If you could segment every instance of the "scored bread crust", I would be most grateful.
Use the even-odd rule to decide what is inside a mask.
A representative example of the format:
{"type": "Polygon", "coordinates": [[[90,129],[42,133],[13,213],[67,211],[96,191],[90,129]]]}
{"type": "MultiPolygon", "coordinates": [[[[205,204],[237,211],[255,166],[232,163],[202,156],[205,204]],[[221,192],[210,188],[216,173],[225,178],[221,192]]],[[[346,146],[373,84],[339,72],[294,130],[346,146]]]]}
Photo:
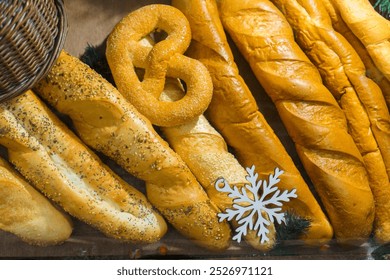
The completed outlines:
{"type": "Polygon", "coordinates": [[[331,19],[333,27],[336,31],[343,35],[352,46],[357,53],[358,53],[366,68],[366,75],[378,84],[381,89],[386,101],[388,108],[390,108],[390,82],[377,67],[365,47],[362,43],[355,35],[347,25],[334,5],[331,0],[321,0],[327,11],[331,19]]]}
{"type": "Polygon", "coordinates": [[[297,197],[284,205],[284,211],[289,210],[303,218],[310,220],[310,227],[302,237],[304,240],[327,242],[333,235],[333,230],[327,218],[282,144],[259,110],[252,94],[241,76],[226,38],[215,1],[206,0],[184,1],[179,1],[172,1],[173,5],[181,10],[189,20],[192,32],[192,42],[186,54],[201,61],[208,69],[212,78],[214,88],[212,101],[206,113],[206,117],[224,137],[228,145],[232,147],[237,158],[244,166],[249,167],[255,164],[256,170],[260,176],[267,176],[273,172],[276,167],[284,171],[278,184],[280,191],[296,189],[297,197]]]}
{"type": "Polygon", "coordinates": [[[272,0],[284,14],[294,30],[296,40],[311,60],[319,69],[325,84],[336,99],[345,113],[350,133],[356,144],[363,158],[366,167],[369,180],[369,184],[374,195],[375,203],[375,227],[376,237],[383,242],[390,241],[390,182],[385,163],[390,163],[390,117],[385,100],[379,87],[371,80],[366,77],[363,63],[358,55],[348,41],[333,29],[332,24],[325,7],[320,0],[272,0]]]}
{"type": "Polygon", "coordinates": [[[108,156],[130,173],[146,182],[146,190],[148,199],[177,230],[198,244],[207,248],[215,250],[227,249],[230,242],[230,226],[225,222],[219,223],[217,214],[220,210],[212,203],[205,192],[187,166],[183,161],[156,132],[148,119],[142,115],[109,83],[98,74],[78,59],[66,53],[62,52],[47,77],[40,82],[35,89],[44,99],[60,112],[70,117],[77,132],[86,144],[108,156]]]}
{"type": "Polygon", "coordinates": [[[224,26],[243,55],[249,63],[255,75],[267,93],[271,97],[288,132],[295,144],[297,152],[321,199],[334,229],[336,238],[340,241],[365,240],[371,233],[374,216],[374,199],[368,183],[367,174],[363,160],[352,138],[349,134],[344,114],[331,94],[322,83],[320,75],[314,66],[295,42],[292,30],[282,13],[269,1],[265,0],[258,1],[248,0],[242,1],[220,0],[219,5],[220,13],[224,26]]]}
{"type": "Polygon", "coordinates": [[[388,58],[390,57],[390,21],[381,16],[373,7],[368,0],[356,0],[352,1],[348,0],[330,0],[340,13],[342,18],[355,35],[362,42],[375,64],[385,77],[390,81],[390,62],[388,58]]]}
{"type": "Polygon", "coordinates": [[[165,233],[167,229],[165,222],[161,216],[155,211],[142,193],[129,185],[115,174],[64,125],[42,102],[30,89],[25,93],[9,101],[0,104],[0,122],[2,129],[0,135],[0,143],[7,148],[9,160],[26,179],[44,194],[73,216],[98,229],[108,236],[115,238],[133,242],[149,243],[159,240],[165,233]]]}
{"type": "Polygon", "coordinates": [[[49,200],[35,189],[19,174],[14,169],[6,160],[0,157],[0,229],[14,234],[26,242],[33,245],[46,246],[59,244],[67,240],[70,236],[72,232],[72,222],[69,216],[52,205],[49,200]]]}

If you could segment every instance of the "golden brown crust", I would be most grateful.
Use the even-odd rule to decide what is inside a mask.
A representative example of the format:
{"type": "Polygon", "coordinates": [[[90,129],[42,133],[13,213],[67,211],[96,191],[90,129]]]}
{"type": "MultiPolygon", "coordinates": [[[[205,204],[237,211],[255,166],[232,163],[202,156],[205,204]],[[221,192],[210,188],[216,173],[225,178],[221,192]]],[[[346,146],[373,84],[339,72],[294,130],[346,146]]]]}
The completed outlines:
{"type": "Polygon", "coordinates": [[[330,0],[321,0],[327,11],[331,19],[334,29],[338,32],[343,35],[352,46],[358,54],[363,62],[366,68],[366,73],[367,77],[371,78],[381,89],[386,101],[388,108],[390,108],[390,82],[380,71],[375,64],[367,51],[364,46],[360,41],[353,33],[349,28],[342,18],[339,12],[335,7],[330,0]]]}
{"type": "Polygon", "coordinates": [[[323,85],[318,71],[295,42],[291,28],[282,14],[273,4],[266,0],[258,1],[247,0],[238,2],[227,0],[219,1],[222,22],[241,52],[248,61],[255,75],[275,104],[280,116],[296,146],[297,152],[321,199],[333,226],[337,240],[366,239],[371,233],[374,216],[374,203],[372,194],[368,184],[367,173],[361,156],[347,129],[346,121],[343,113],[329,91],[323,85]]]}
{"type": "Polygon", "coordinates": [[[116,175],[72,133],[54,115],[32,92],[30,91],[0,105],[0,121],[2,129],[0,136],[0,143],[7,148],[9,159],[23,176],[44,194],[59,205],[70,214],[98,229],[108,236],[134,242],[154,242],[161,238],[166,232],[166,224],[160,215],[155,212],[143,194],[125,182],[116,175]]]}
{"type": "Polygon", "coordinates": [[[187,20],[182,13],[173,7],[165,5],[148,5],[134,11],[122,19],[114,28],[107,40],[106,56],[116,84],[120,92],[145,116],[155,125],[164,126],[180,125],[198,116],[204,112],[210,102],[212,93],[212,83],[208,73],[204,66],[197,61],[182,55],[190,43],[191,35],[187,20]],[[166,76],[181,78],[186,82],[188,89],[186,95],[181,99],[174,102],[163,102],[159,100],[159,95],[163,89],[166,76]],[[152,33],[157,29],[165,31],[169,36],[157,44],[153,48],[142,45],[139,41],[146,36],[152,33]],[[139,67],[145,69],[145,74],[141,82],[135,72],[134,67],[139,67]]]}
{"type": "Polygon", "coordinates": [[[353,1],[345,0],[330,0],[337,9],[348,26],[365,47],[378,68],[389,81],[390,79],[390,61],[386,58],[390,57],[390,22],[379,14],[375,10],[368,0],[357,0],[353,1]]]}
{"type": "Polygon", "coordinates": [[[311,241],[315,240],[328,241],[333,235],[333,231],[326,217],[284,147],[258,109],[255,99],[239,73],[225,35],[215,2],[211,1],[195,0],[197,1],[173,1],[172,4],[181,10],[188,18],[192,31],[192,42],[187,54],[192,57],[200,60],[210,72],[214,84],[213,98],[207,111],[207,117],[210,121],[223,136],[228,144],[232,147],[240,162],[247,167],[254,165],[260,176],[268,176],[276,167],[285,170],[278,185],[281,190],[287,190],[296,189],[298,197],[286,204],[284,210],[290,209],[300,216],[311,220],[311,226],[303,238],[311,241]]]}
{"type": "Polygon", "coordinates": [[[218,223],[217,208],[210,202],[208,197],[187,166],[182,160],[155,131],[151,123],[143,116],[110,84],[94,71],[77,59],[63,52],[47,77],[38,84],[36,88],[37,92],[54,107],[71,118],[78,133],[85,143],[110,157],[130,173],[146,182],[146,189],[148,198],[155,207],[161,212],[172,225],[192,240],[210,249],[225,249],[229,246],[230,234],[230,229],[227,223],[218,223]]]}
{"type": "Polygon", "coordinates": [[[388,156],[387,162],[390,162],[389,146],[390,142],[390,116],[383,96],[377,85],[365,76],[365,68],[360,58],[348,41],[333,29],[331,21],[322,2],[313,0],[308,1],[304,0],[299,1],[293,0],[272,0],[284,14],[295,32],[295,38],[314,64],[318,67],[326,85],[339,103],[345,114],[347,119],[349,130],[363,158],[368,173],[369,183],[374,195],[376,211],[376,230],[381,227],[381,234],[379,238],[383,241],[390,240],[390,232],[386,234],[382,228],[390,228],[390,204],[390,184],[386,169],[384,158],[388,156]],[[388,198],[383,200],[383,196],[388,198]]]}
{"type": "Polygon", "coordinates": [[[45,246],[58,244],[67,240],[70,236],[72,232],[72,223],[69,217],[50,203],[47,199],[24,180],[4,159],[0,158],[0,229],[10,232],[18,236],[24,241],[33,245],[45,246]]]}

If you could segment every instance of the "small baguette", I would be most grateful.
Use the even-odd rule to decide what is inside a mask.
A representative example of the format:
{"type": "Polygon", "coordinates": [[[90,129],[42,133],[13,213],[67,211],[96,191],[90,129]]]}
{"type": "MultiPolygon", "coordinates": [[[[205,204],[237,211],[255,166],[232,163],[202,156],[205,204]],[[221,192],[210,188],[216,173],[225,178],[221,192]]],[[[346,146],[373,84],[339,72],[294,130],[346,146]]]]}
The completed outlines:
{"type": "Polygon", "coordinates": [[[115,174],[94,154],[43,104],[31,90],[9,101],[0,104],[0,122],[1,128],[0,143],[7,148],[9,160],[26,179],[44,194],[73,216],[98,229],[108,236],[118,239],[134,242],[148,243],[157,241],[164,235],[167,229],[165,222],[161,216],[155,212],[143,194],[130,186],[115,174]]]}
{"type": "Polygon", "coordinates": [[[39,82],[35,89],[44,99],[60,112],[70,117],[77,132],[83,140],[87,144],[111,158],[130,173],[146,182],[147,195],[150,201],[177,230],[198,244],[209,249],[216,250],[226,249],[230,242],[230,226],[225,222],[219,223],[217,215],[219,210],[211,201],[187,166],[183,161],[156,132],[149,120],[142,115],[109,83],[98,74],[78,59],[62,51],[57,61],[46,78],[39,82]]]}
{"type": "Polygon", "coordinates": [[[314,64],[318,67],[325,84],[336,99],[346,115],[349,131],[355,142],[363,158],[367,171],[370,186],[374,195],[376,216],[374,229],[376,238],[382,242],[390,241],[390,183],[388,173],[390,169],[390,117],[385,100],[378,86],[365,76],[365,68],[359,56],[345,38],[333,29],[331,20],[327,13],[326,9],[320,0],[272,0],[284,14],[294,30],[296,40],[314,64]],[[389,165],[387,171],[385,163],[389,165]]]}
{"type": "Polygon", "coordinates": [[[259,110],[252,94],[241,76],[226,38],[215,1],[208,0],[178,1],[173,0],[172,4],[183,12],[189,20],[192,32],[192,42],[186,54],[201,61],[208,69],[212,78],[214,88],[212,101],[206,113],[206,117],[223,136],[228,144],[232,147],[240,163],[247,167],[254,165],[260,176],[267,176],[277,167],[284,170],[278,187],[281,191],[296,188],[297,197],[284,206],[284,210],[290,210],[301,217],[310,220],[310,227],[302,238],[311,242],[327,242],[333,235],[333,230],[327,218],[294,164],[291,158],[278,138],[259,110]]]}
{"type": "Polygon", "coordinates": [[[374,202],[372,193],[369,186],[367,174],[363,160],[352,138],[348,133],[347,124],[344,114],[331,94],[323,84],[320,75],[315,67],[295,42],[292,30],[282,13],[268,0],[247,0],[243,1],[221,0],[219,6],[222,22],[243,55],[249,63],[258,80],[275,104],[281,118],[288,132],[295,144],[299,156],[318,193],[330,219],[337,239],[341,242],[363,242],[370,234],[372,229],[374,217],[374,202]]]}
{"type": "Polygon", "coordinates": [[[72,232],[72,222],[69,216],[58,209],[50,203],[46,197],[45,197],[24,180],[21,175],[17,173],[9,163],[0,157],[0,229],[14,234],[26,242],[33,245],[45,246],[54,245],[62,243],[68,239],[72,232]]]}

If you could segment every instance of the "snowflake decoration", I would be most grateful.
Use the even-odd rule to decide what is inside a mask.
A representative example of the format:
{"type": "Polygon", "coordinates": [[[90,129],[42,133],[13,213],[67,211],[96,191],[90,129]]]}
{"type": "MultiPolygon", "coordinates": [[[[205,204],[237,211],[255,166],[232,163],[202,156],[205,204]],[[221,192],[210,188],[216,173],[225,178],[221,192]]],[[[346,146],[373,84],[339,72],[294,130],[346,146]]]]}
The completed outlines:
{"type": "Polygon", "coordinates": [[[248,230],[256,230],[258,235],[261,239],[261,243],[269,242],[268,233],[269,233],[268,226],[276,221],[279,224],[285,222],[284,213],[281,213],[283,202],[288,202],[292,198],[297,198],[295,188],[289,192],[286,190],[281,193],[276,184],[280,182],[279,176],[284,172],[276,167],[274,174],[270,174],[268,181],[264,180],[257,181],[258,175],[255,171],[255,165],[250,168],[245,168],[248,174],[246,178],[251,185],[246,184],[241,189],[236,186],[231,187],[225,179],[221,178],[215,182],[216,189],[221,192],[229,193],[229,197],[233,198],[233,205],[223,213],[218,214],[220,223],[225,220],[230,221],[235,219],[240,226],[236,228],[236,235],[232,238],[238,242],[241,242],[241,238],[246,235],[248,230]]]}

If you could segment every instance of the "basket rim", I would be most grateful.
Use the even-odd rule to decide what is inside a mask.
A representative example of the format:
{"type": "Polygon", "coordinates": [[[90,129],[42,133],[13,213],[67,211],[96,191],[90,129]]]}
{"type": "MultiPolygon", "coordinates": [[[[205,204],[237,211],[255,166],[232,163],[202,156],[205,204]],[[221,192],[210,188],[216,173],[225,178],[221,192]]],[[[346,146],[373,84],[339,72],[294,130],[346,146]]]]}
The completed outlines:
{"type": "Polygon", "coordinates": [[[52,50],[52,54],[45,64],[39,70],[36,74],[25,82],[21,83],[17,86],[13,88],[8,92],[0,95],[0,103],[6,101],[15,97],[19,95],[32,88],[34,84],[35,84],[45,77],[50,70],[57,59],[64,45],[68,29],[68,23],[63,0],[54,0],[55,7],[56,7],[59,20],[57,25],[58,31],[52,50]]]}

